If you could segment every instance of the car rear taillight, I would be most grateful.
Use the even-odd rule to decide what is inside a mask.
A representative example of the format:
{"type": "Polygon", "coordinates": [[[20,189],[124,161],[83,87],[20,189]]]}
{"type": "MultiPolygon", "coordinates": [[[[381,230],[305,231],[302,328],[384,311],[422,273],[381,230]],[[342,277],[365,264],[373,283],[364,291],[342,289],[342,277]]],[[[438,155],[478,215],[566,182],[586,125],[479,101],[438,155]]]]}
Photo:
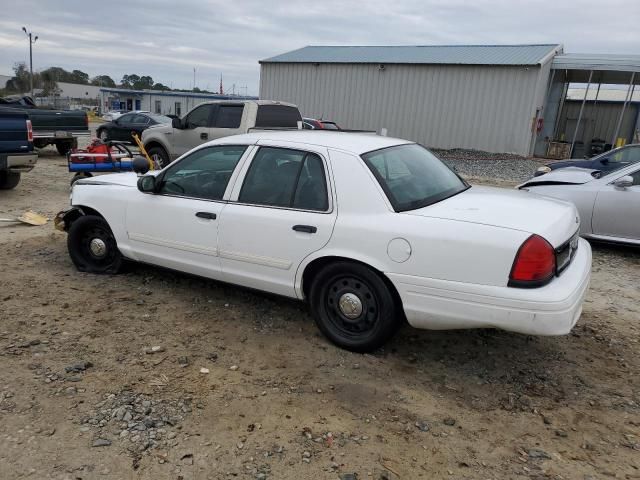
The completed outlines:
{"type": "Polygon", "coordinates": [[[514,287],[528,288],[541,286],[549,282],[554,276],[556,269],[556,258],[554,249],[547,240],[537,235],[532,235],[524,242],[518,251],[511,270],[508,285],[514,287]]]}
{"type": "Polygon", "coordinates": [[[30,120],[26,120],[27,131],[28,139],[29,142],[33,142],[33,131],[32,124],[30,120]]]}

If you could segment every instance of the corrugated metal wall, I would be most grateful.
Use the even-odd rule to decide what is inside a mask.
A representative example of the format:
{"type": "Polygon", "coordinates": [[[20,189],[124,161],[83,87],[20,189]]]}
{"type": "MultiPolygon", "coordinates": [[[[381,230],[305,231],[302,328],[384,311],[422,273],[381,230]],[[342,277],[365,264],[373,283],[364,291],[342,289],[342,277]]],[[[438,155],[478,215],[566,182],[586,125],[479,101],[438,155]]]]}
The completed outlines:
{"type": "Polygon", "coordinates": [[[514,67],[427,65],[386,65],[384,71],[374,64],[310,64],[264,63],[261,67],[260,98],[285,101],[297,104],[304,116],[334,120],[344,128],[379,130],[387,127],[389,135],[413,140],[434,148],[466,148],[497,152],[509,152],[529,155],[532,137],[531,127],[532,117],[535,113],[535,102],[546,89],[546,77],[539,81],[540,67],[514,67]]]}
{"type": "MultiPolygon", "coordinates": [[[[593,138],[599,138],[611,143],[623,104],[622,102],[586,102],[577,137],[577,141],[582,141],[588,150],[593,138]]],[[[571,141],[574,133],[582,101],[567,100],[564,105],[558,127],[557,137],[571,141]]],[[[631,103],[627,105],[619,132],[618,137],[625,137],[628,143],[632,141],[640,106],[638,103],[631,103]]]]}

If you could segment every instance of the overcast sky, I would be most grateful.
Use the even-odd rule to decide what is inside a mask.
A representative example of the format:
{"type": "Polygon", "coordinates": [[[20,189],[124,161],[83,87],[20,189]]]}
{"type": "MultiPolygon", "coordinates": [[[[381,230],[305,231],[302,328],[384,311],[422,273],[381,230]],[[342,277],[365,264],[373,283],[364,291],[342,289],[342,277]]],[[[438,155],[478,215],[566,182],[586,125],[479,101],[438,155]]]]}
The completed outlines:
{"type": "Polygon", "coordinates": [[[34,47],[34,70],[40,70],[52,66],[81,70],[91,75],[108,74],[118,82],[124,74],[151,75],[155,81],[177,88],[192,88],[194,66],[197,87],[216,90],[222,73],[226,92],[235,84],[237,93],[245,85],[249,94],[258,94],[259,60],[308,45],[397,45],[563,43],[566,52],[640,54],[640,4],[638,0],[577,1],[555,0],[526,1],[510,0],[367,0],[313,1],[197,0],[109,1],[79,0],[0,0],[5,6],[0,22],[0,74],[11,74],[14,63],[28,60],[28,42],[21,29],[23,25],[40,37],[34,47]]]}

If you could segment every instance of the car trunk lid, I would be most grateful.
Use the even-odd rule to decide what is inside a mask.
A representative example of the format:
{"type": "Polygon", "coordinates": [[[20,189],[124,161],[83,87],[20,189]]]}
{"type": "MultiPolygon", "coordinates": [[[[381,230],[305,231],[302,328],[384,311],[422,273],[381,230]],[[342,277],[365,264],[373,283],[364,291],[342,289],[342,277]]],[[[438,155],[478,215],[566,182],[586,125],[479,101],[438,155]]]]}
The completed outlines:
{"type": "Polygon", "coordinates": [[[463,192],[433,205],[402,213],[411,215],[447,219],[464,222],[469,222],[522,231],[542,236],[555,247],[562,246],[579,228],[577,211],[571,203],[545,197],[524,191],[512,190],[490,187],[475,186],[463,192]]]}

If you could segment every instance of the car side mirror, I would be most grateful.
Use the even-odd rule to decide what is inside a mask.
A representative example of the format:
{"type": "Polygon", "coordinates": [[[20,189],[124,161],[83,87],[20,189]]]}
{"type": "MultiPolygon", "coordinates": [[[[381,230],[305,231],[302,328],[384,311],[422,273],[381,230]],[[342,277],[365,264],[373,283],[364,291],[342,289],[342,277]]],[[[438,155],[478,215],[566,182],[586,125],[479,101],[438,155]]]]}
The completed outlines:
{"type": "Polygon", "coordinates": [[[600,163],[604,164],[608,164],[609,162],[609,158],[604,158],[600,160],[600,163]]]}
{"type": "Polygon", "coordinates": [[[615,187],[623,189],[633,186],[634,180],[632,176],[626,175],[613,181],[612,183],[615,187]]]}
{"type": "Polygon", "coordinates": [[[156,177],[153,175],[145,175],[138,178],[137,186],[140,191],[144,193],[155,193],[156,189],[156,177]]]}
{"type": "Polygon", "coordinates": [[[172,118],[172,127],[178,129],[182,129],[183,127],[182,122],[180,118],[172,118]]]}

